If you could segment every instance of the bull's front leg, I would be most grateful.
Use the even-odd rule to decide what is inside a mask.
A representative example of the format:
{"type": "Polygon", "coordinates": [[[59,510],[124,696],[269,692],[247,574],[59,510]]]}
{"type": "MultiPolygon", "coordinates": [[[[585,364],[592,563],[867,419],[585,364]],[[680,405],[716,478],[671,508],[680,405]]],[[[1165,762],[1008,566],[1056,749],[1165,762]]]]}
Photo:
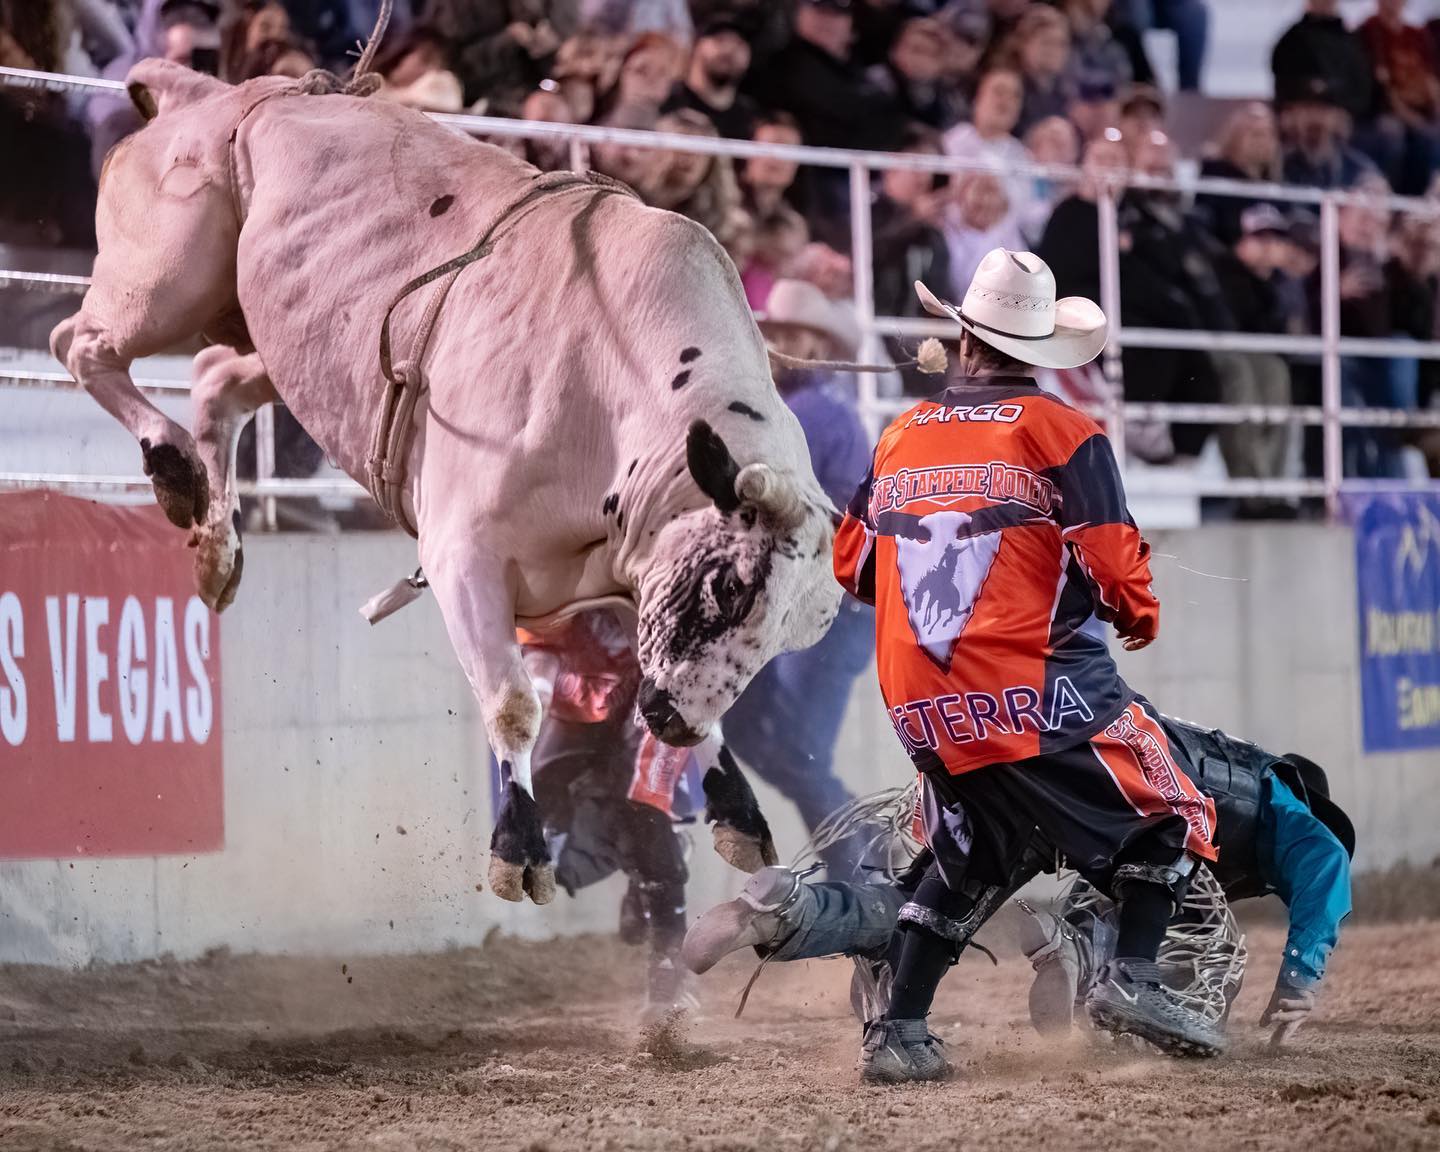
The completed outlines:
{"type": "Polygon", "coordinates": [[[244,569],[235,471],[237,442],[244,423],[260,406],[280,400],[257,353],[245,355],[223,344],[205,348],[194,358],[191,397],[194,410],[194,433],[198,451],[211,485],[208,513],[195,532],[195,581],[202,600],[215,611],[223,611],[234,599],[244,569]]]}
{"type": "Polygon", "coordinates": [[[527,894],[537,904],[547,904],[555,895],[555,877],[531,780],[531,759],[543,715],[541,698],[526,669],[516,637],[513,590],[504,564],[470,546],[471,530],[466,530],[456,546],[448,543],[434,553],[426,548],[427,529],[422,525],[422,561],[457,655],[479,703],[492,749],[501,771],[501,797],[492,836],[488,878],[492,890],[503,899],[520,902],[527,894]]]}

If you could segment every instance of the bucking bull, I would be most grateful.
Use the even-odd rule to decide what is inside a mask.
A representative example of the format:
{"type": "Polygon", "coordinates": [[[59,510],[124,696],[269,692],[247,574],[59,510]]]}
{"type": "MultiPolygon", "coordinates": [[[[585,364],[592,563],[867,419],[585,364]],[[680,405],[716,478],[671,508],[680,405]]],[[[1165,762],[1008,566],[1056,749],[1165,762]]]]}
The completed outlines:
{"type": "Polygon", "coordinates": [[[336,464],[368,487],[418,540],[420,558],[501,764],[504,790],[491,844],[490,883],[500,897],[547,902],[555,886],[529,776],[541,709],[517,646],[515,628],[618,595],[638,609],[639,709],[652,732],[669,745],[692,745],[707,735],[757,670],[780,651],[814,644],[835,613],[840,591],[829,574],[831,509],[811,470],[802,431],[773,387],[765,348],[728,256],[700,225],[642,204],[621,187],[572,175],[544,177],[525,163],[394,104],[340,94],[310,95],[283,77],[230,86],[167,61],[145,60],[129,73],[130,95],[150,122],[106,158],[97,211],[98,258],[80,312],[54,330],[51,348],[80,384],[137,439],[160,506],[176,527],[192,530],[199,594],[219,611],[235,596],[242,558],[233,461],[239,427],[258,406],[281,399],[336,464]],[[197,357],[193,436],[142,397],[127,372],[132,361],[202,333],[216,345],[197,357]]]}

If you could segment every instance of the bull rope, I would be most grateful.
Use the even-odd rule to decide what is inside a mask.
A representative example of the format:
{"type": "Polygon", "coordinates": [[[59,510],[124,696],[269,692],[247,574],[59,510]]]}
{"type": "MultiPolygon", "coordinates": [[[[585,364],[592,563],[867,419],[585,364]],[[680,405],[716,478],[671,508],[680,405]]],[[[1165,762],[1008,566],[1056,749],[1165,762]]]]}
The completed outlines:
{"type": "Polygon", "coordinates": [[[390,301],[381,324],[379,360],[387,384],[382,395],[366,469],[365,485],[379,506],[411,536],[418,538],[418,530],[404,508],[408,452],[413,433],[413,417],[416,405],[427,387],[421,364],[439,314],[449,292],[464,269],[493,251],[495,233],[518,213],[549,196],[578,192],[637,196],[626,184],[600,174],[562,171],[538,174],[494,213],[475,244],[465,252],[407,282],[390,301]],[[391,323],[395,309],[409,294],[436,281],[407,356],[396,363],[392,356],[391,323]]]}

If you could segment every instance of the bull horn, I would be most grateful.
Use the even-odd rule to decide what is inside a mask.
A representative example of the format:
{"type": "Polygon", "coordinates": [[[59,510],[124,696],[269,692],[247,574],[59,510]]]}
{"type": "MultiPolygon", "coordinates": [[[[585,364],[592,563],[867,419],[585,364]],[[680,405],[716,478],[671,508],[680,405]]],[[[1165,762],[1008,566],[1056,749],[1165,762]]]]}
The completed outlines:
{"type": "Polygon", "coordinates": [[[741,501],[757,507],[768,517],[786,527],[793,527],[804,519],[804,503],[794,484],[766,463],[753,463],[742,468],[736,477],[735,490],[741,501]]]}

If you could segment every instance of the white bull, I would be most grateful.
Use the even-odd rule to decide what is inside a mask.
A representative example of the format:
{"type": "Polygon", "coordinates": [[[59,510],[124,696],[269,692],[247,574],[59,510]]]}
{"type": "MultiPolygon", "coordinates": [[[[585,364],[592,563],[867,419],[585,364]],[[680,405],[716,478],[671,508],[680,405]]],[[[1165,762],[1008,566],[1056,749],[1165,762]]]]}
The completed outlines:
{"type": "MultiPolygon", "coordinates": [[[[152,121],[107,157],[97,210],[98,260],[80,312],[53,332],[52,349],[78,381],[138,439],[159,503],[174,524],[195,530],[197,584],[208,603],[222,609],[234,594],[241,560],[233,480],[235,433],[253,408],[280,397],[333,461],[364,483],[384,385],[377,352],[382,322],[402,285],[469,250],[497,222],[488,253],[459,272],[418,359],[425,385],[387,471],[402,478],[398,509],[418,534],[420,558],[481,711],[507,786],[491,842],[491,886],[504,898],[549,900],[554,880],[530,791],[530,758],[541,711],[515,639],[516,622],[552,616],[597,598],[621,595],[638,607],[642,714],[658,738],[681,745],[701,740],[761,666],[780,651],[815,643],[835,612],[839,591],[829,576],[830,508],[810,468],[802,431],[774,390],[762,341],[725,252],[699,225],[599,187],[547,195],[504,215],[539,179],[534,168],[396,105],[342,95],[300,95],[291,81],[270,77],[232,87],[165,61],[149,60],[130,72],[131,96],[152,121]],[[197,359],[194,439],[133,387],[130,362],[202,332],[225,346],[197,359]]],[[[436,296],[424,288],[398,303],[391,324],[399,362],[436,296]]]]}

